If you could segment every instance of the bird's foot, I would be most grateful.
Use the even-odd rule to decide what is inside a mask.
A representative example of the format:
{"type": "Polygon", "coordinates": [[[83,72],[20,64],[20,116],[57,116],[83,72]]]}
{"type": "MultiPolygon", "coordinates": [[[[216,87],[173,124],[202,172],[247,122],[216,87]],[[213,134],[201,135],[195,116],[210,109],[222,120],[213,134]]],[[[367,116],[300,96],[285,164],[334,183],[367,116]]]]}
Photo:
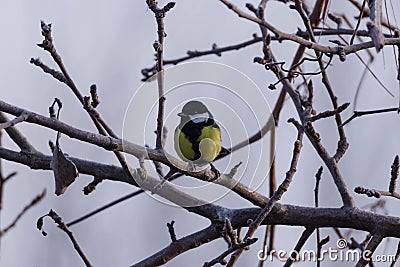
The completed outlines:
{"type": "Polygon", "coordinates": [[[210,181],[214,181],[219,178],[221,174],[220,173],[218,169],[211,163],[210,162],[211,171],[213,172],[214,176],[212,180],[210,181]]]}
{"type": "Polygon", "coordinates": [[[188,162],[187,170],[190,172],[194,172],[196,171],[196,167],[194,163],[195,162],[189,161],[188,162]]]}

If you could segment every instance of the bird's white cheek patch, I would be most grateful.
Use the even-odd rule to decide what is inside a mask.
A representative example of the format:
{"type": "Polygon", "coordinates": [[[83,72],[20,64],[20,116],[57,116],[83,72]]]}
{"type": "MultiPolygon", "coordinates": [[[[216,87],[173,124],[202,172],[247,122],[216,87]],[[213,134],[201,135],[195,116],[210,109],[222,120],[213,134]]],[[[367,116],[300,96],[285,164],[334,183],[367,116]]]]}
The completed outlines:
{"type": "Polygon", "coordinates": [[[195,123],[200,123],[205,122],[209,119],[209,115],[206,111],[206,113],[195,114],[193,115],[189,115],[190,120],[194,122],[195,123]]]}

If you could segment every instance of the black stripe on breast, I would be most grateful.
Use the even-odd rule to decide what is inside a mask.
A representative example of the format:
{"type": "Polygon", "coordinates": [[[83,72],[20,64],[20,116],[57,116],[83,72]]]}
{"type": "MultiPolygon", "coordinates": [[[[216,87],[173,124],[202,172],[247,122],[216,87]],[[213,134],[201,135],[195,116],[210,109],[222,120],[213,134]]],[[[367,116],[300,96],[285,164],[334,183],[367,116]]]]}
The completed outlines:
{"type": "Polygon", "coordinates": [[[181,129],[181,130],[186,136],[189,140],[192,145],[195,155],[194,161],[199,159],[201,156],[200,149],[199,151],[199,146],[200,142],[198,140],[201,134],[203,128],[207,126],[214,125],[218,126],[215,124],[213,119],[209,118],[206,122],[195,123],[192,121],[187,122],[181,129]]]}

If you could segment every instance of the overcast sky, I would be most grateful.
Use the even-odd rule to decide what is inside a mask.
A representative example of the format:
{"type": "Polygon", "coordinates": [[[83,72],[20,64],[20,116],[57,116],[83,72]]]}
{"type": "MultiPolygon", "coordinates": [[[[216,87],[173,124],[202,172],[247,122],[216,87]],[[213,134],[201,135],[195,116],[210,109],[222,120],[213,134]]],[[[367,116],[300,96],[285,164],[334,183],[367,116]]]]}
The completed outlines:
{"type": "MultiPolygon", "coordinates": [[[[143,1],[21,1],[3,0],[0,5],[0,31],[3,37],[0,43],[0,91],[2,100],[46,116],[54,97],[60,98],[64,104],[60,120],[89,131],[96,131],[88,116],[70,90],[65,86],[29,63],[31,57],[38,57],[51,67],[56,67],[50,56],[36,45],[41,42],[40,19],[52,24],[54,43],[73,79],[83,94],[88,95],[90,84],[97,83],[101,103],[98,110],[119,136],[132,131],[136,143],[154,145],[155,120],[140,115],[137,122],[125,115],[132,102],[141,107],[155,103],[156,91],[146,92],[142,86],[140,69],[154,65],[152,44],[157,37],[154,16],[143,1]]],[[[83,196],[82,189],[92,178],[82,174],[63,196],[55,197],[52,172],[46,171],[33,171],[14,163],[3,162],[3,173],[18,171],[18,175],[6,184],[1,217],[1,228],[5,227],[32,198],[46,188],[47,197],[26,214],[16,227],[1,240],[1,266],[81,266],[82,262],[65,234],[46,219],[44,226],[49,235],[44,238],[36,228],[36,219],[53,208],[68,222],[97,207],[137,189],[125,184],[105,181],[89,196],[83,196]]],[[[128,266],[170,244],[166,223],[175,220],[175,227],[178,238],[208,226],[208,221],[198,216],[156,200],[146,193],[123,203],[71,228],[89,258],[95,266],[128,266]]],[[[253,83],[243,101],[235,95],[236,88],[214,89],[203,87],[178,88],[167,99],[166,109],[170,113],[168,146],[172,149],[173,126],[179,121],[175,115],[184,102],[193,98],[210,98],[210,110],[224,124],[223,143],[229,147],[228,136],[234,141],[257,130],[249,116],[259,117],[259,124],[264,123],[262,109],[256,102],[263,98],[273,107],[279,91],[268,91],[268,85],[276,81],[274,76],[259,65],[252,63],[254,56],[262,56],[260,43],[242,50],[226,53],[222,57],[210,56],[198,59],[222,63],[237,70],[238,76],[221,71],[216,75],[223,85],[238,77],[238,84],[253,83]],[[249,103],[252,113],[239,103],[249,103]]],[[[258,26],[237,17],[217,0],[189,1],[177,1],[176,7],[167,15],[165,22],[166,31],[165,58],[172,59],[185,55],[187,50],[207,50],[215,43],[220,46],[239,43],[251,39],[253,33],[259,33],[258,26]]],[[[350,147],[339,165],[351,191],[358,185],[385,190],[388,185],[391,163],[400,150],[398,114],[392,113],[359,118],[345,127],[350,147]]],[[[399,97],[396,67],[392,47],[387,47],[378,55],[371,49],[376,58],[369,66],[396,97],[389,96],[371,75],[366,75],[355,108],[365,110],[397,106],[399,97]]],[[[305,141],[297,172],[293,182],[281,202],[291,204],[313,206],[314,174],[322,163],[307,140],[305,141]]],[[[351,54],[343,64],[336,57],[328,71],[340,104],[348,101],[352,104],[342,117],[346,118],[352,115],[355,92],[363,71],[363,66],[355,56],[351,54]]],[[[289,99],[283,109],[277,133],[277,178],[281,181],[289,165],[291,152],[296,135],[295,128],[286,122],[290,117],[298,118],[289,99]]],[[[74,156],[105,163],[118,164],[113,153],[62,136],[61,142],[64,152],[74,156]]],[[[287,33],[295,33],[301,22],[296,13],[283,4],[270,1],[266,13],[269,21],[287,33]]],[[[179,256],[166,266],[201,265],[224,250],[226,246],[222,239],[179,256]]],[[[37,149],[49,155],[48,141],[55,139],[56,133],[35,125],[21,124],[17,126],[26,134],[37,149]]],[[[325,171],[322,179],[320,205],[324,207],[339,207],[341,202],[330,175],[325,171]]],[[[303,229],[295,227],[278,227],[277,248],[291,250],[303,229]]],[[[315,123],[329,152],[334,152],[337,136],[333,119],[315,123]]],[[[331,109],[330,101],[319,78],[314,78],[315,108],[319,111],[331,109]]],[[[288,42],[271,45],[278,61],[290,62],[297,45],[288,42]]],[[[230,207],[250,207],[249,203],[231,193],[218,200],[218,204],[230,207]]],[[[330,10],[337,13],[347,13],[350,20],[358,12],[344,1],[333,1],[330,10]]],[[[252,250],[241,257],[239,266],[254,266],[257,261],[256,254],[262,244],[258,241],[252,250]]],[[[260,143],[248,151],[242,152],[234,160],[244,160],[240,157],[258,157],[260,143]]],[[[391,240],[380,245],[380,252],[394,253],[397,241],[391,240]]],[[[387,207],[391,215],[399,216],[400,210],[394,201],[387,199],[387,207]]],[[[353,194],[357,205],[362,207],[376,200],[353,194]]],[[[322,236],[330,235],[333,247],[337,238],[330,229],[325,229],[322,236]]],[[[6,135],[3,139],[5,147],[17,150],[6,135]]],[[[237,161],[218,164],[219,168],[232,167],[237,161]]],[[[262,194],[268,191],[265,183],[258,189],[262,194]]],[[[253,159],[245,163],[250,169],[259,168],[252,165],[253,159]]],[[[364,233],[354,233],[360,242],[364,237],[364,233]]],[[[310,248],[315,247],[314,238],[306,244],[310,248]]],[[[326,44],[332,38],[321,38],[320,43],[326,44]]],[[[315,70],[317,65],[307,64],[308,70],[315,70]]],[[[399,2],[393,1],[394,10],[399,10],[399,2]]],[[[193,181],[186,177],[182,184],[189,184],[193,181]]],[[[282,266],[278,261],[270,266],[282,266]]],[[[268,147],[268,138],[262,144],[268,147]]],[[[393,21],[392,13],[389,5],[388,10],[393,21]]],[[[360,53],[367,62],[367,55],[360,53]]],[[[262,237],[263,229],[257,233],[262,237]]],[[[132,161],[135,168],[138,162],[132,161]]]]}

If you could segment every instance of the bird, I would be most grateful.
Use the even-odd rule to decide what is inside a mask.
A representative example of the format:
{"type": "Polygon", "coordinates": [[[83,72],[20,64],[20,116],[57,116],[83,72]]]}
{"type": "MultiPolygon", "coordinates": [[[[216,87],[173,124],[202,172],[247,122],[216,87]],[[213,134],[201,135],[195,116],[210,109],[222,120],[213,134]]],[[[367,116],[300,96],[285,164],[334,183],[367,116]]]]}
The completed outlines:
{"type": "Polygon", "coordinates": [[[230,152],[229,150],[223,147],[221,143],[221,131],[212,114],[206,106],[200,101],[193,100],[186,103],[183,107],[181,112],[177,114],[181,119],[178,126],[176,127],[174,135],[174,147],[179,157],[193,166],[203,166],[210,164],[211,168],[215,175],[219,176],[219,173],[212,163],[216,159],[230,152]]]}

